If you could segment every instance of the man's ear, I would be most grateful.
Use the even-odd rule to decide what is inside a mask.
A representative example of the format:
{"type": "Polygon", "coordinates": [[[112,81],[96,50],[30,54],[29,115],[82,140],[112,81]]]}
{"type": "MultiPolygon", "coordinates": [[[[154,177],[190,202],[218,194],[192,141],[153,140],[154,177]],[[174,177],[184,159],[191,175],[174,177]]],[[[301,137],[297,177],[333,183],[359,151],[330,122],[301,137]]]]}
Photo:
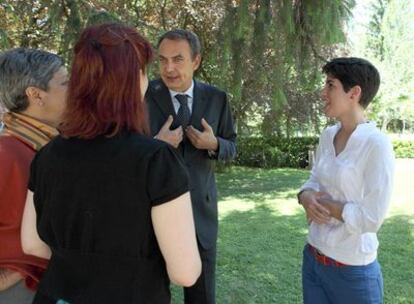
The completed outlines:
{"type": "Polygon", "coordinates": [[[31,86],[27,88],[26,88],[25,92],[29,103],[30,104],[38,106],[43,106],[44,104],[43,98],[44,94],[44,91],[36,87],[31,86]]]}
{"type": "Polygon", "coordinates": [[[357,101],[359,104],[360,97],[361,99],[362,91],[362,90],[360,86],[358,85],[355,86],[350,89],[350,98],[357,101]]]}
{"type": "Polygon", "coordinates": [[[199,53],[193,60],[193,71],[195,71],[199,68],[201,61],[201,56],[199,53]]]}

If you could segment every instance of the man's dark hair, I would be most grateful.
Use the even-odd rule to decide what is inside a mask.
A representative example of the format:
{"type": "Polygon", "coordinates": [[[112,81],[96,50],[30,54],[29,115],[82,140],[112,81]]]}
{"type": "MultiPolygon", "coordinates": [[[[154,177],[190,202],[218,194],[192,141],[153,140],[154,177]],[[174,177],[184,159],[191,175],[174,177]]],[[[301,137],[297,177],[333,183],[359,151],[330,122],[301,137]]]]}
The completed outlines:
{"type": "Polygon", "coordinates": [[[193,32],[186,30],[178,29],[174,29],[176,30],[172,30],[165,33],[160,37],[158,41],[157,47],[158,49],[161,43],[164,39],[175,40],[184,40],[188,42],[191,50],[191,54],[193,59],[198,55],[201,54],[201,44],[199,39],[197,35],[193,32]]]}
{"type": "Polygon", "coordinates": [[[353,57],[342,57],[340,58],[336,58],[327,63],[323,66],[322,71],[326,74],[337,79],[341,82],[345,92],[347,92],[353,87],[357,85],[361,87],[361,96],[359,102],[363,108],[366,108],[373,99],[378,91],[380,84],[380,76],[378,71],[375,66],[365,59],[353,57]]]}

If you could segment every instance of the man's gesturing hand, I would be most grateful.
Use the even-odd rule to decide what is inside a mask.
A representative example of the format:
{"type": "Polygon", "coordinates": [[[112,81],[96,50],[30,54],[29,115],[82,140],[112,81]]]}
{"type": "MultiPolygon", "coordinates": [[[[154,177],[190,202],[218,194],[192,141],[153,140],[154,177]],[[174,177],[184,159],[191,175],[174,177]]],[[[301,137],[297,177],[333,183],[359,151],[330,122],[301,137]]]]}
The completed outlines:
{"type": "Polygon", "coordinates": [[[174,147],[177,148],[183,139],[183,130],[181,126],[173,130],[169,130],[173,122],[173,116],[169,115],[166,121],[155,138],[163,141],[168,143],[174,147]]]}
{"type": "Polygon", "coordinates": [[[201,132],[193,127],[194,126],[190,126],[186,128],[186,135],[193,145],[195,147],[198,149],[203,149],[212,151],[216,151],[218,147],[218,141],[214,134],[214,133],[211,127],[204,118],[200,121],[205,131],[201,132]]]}

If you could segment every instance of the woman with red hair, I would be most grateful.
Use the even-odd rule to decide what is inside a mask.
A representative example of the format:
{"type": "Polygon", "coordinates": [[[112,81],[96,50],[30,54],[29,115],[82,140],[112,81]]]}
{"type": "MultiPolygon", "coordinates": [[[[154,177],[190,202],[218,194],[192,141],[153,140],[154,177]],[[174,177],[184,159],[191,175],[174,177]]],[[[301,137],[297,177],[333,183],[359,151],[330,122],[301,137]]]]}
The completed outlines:
{"type": "Polygon", "coordinates": [[[41,257],[50,258],[48,269],[41,282],[34,303],[56,303],[59,299],[77,304],[110,303],[170,303],[169,279],[178,285],[189,286],[195,283],[200,273],[201,264],[197,246],[186,172],[181,160],[170,146],[147,136],[148,130],[144,99],[147,84],[146,67],[153,57],[151,46],[135,29],[118,24],[104,24],[85,29],[76,45],[71,77],[69,83],[67,107],[61,128],[61,134],[38,153],[31,166],[28,198],[24,212],[22,228],[22,244],[25,252],[41,257]]]}

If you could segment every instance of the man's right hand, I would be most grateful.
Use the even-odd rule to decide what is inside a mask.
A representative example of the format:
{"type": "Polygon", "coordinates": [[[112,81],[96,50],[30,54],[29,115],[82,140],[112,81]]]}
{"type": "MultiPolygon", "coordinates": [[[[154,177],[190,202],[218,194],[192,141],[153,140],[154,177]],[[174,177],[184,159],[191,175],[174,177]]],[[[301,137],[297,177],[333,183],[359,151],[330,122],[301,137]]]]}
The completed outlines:
{"type": "Polygon", "coordinates": [[[322,197],[325,197],[330,194],[318,192],[307,190],[302,192],[300,196],[300,204],[304,207],[309,223],[313,221],[318,224],[324,224],[328,223],[331,217],[329,210],[320,204],[317,200],[322,197]]]}
{"type": "Polygon", "coordinates": [[[173,122],[173,118],[172,115],[169,115],[166,121],[155,138],[163,141],[168,143],[174,147],[177,148],[183,139],[183,130],[181,126],[173,130],[169,130],[173,122]]]}

